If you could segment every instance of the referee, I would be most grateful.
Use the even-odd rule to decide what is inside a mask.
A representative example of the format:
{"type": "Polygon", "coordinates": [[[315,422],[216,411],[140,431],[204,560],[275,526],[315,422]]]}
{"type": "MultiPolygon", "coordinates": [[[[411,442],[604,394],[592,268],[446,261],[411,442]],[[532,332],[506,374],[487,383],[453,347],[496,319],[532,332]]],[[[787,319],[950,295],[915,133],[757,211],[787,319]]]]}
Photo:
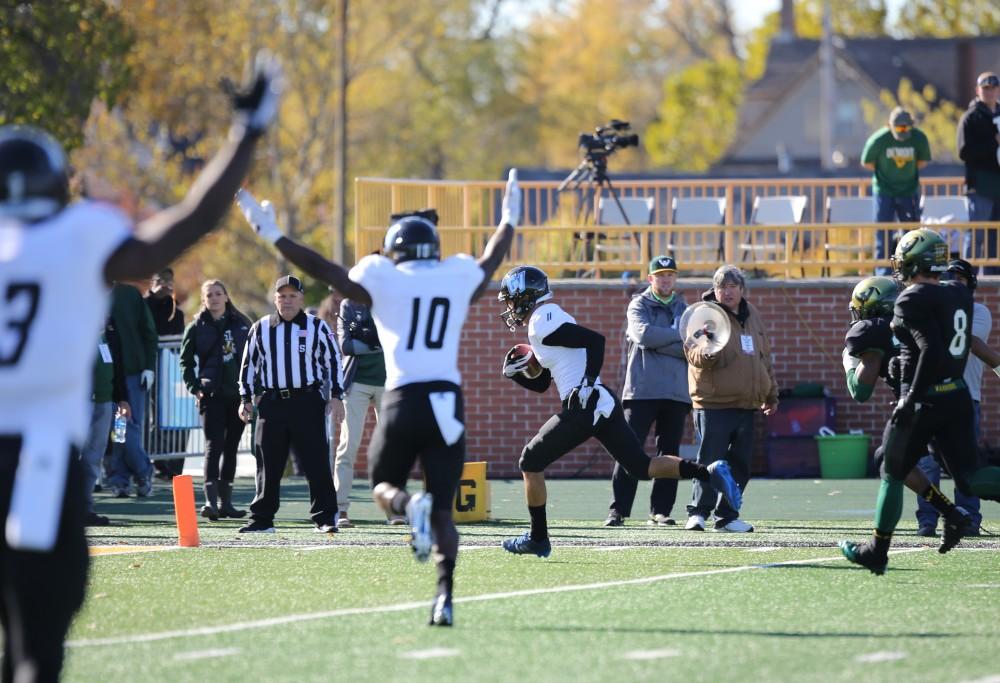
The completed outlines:
{"type": "Polygon", "coordinates": [[[291,446],[296,450],[308,482],[311,502],[310,516],[318,532],[335,533],[337,506],[335,488],[327,457],[326,415],[342,394],[342,367],[332,331],[324,321],[303,311],[303,284],[298,278],[288,275],[277,280],[274,287],[275,312],[256,321],[250,330],[240,373],[241,417],[245,422],[251,419],[253,397],[259,393],[255,440],[255,455],[257,470],[256,495],[250,506],[250,522],[240,532],[274,533],[273,520],[279,506],[280,484],[291,446]],[[328,380],[332,388],[329,403],[320,390],[328,380]]]}

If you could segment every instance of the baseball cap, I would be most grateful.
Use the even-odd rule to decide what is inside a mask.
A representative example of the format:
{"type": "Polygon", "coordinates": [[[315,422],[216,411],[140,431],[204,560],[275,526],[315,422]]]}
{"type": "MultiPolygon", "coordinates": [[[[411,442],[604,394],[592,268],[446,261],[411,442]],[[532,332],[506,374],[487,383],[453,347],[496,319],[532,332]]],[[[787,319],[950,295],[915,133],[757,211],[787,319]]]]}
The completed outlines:
{"type": "Polygon", "coordinates": [[[889,119],[890,123],[893,127],[900,126],[913,126],[913,119],[911,114],[905,109],[901,107],[897,107],[892,110],[889,119]]]}
{"type": "Polygon", "coordinates": [[[985,87],[983,86],[995,87],[1000,86],[1000,78],[994,72],[982,72],[977,79],[977,87],[985,87]]]}
{"type": "Polygon", "coordinates": [[[666,271],[671,272],[677,272],[677,267],[674,258],[662,255],[654,258],[650,261],[648,269],[648,274],[652,275],[657,273],[666,271]]]}
{"type": "Polygon", "coordinates": [[[274,291],[277,292],[283,287],[289,286],[293,287],[300,292],[304,292],[304,288],[301,280],[294,276],[290,275],[287,275],[280,278],[275,282],[274,291]]]}

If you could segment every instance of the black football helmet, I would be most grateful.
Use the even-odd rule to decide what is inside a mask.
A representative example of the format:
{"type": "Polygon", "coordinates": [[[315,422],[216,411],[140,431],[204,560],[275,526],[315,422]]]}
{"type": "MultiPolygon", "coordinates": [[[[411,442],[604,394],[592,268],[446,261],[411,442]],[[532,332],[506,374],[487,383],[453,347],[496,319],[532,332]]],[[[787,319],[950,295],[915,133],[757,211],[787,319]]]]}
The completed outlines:
{"type": "Polygon", "coordinates": [[[68,175],[68,164],[62,147],[51,136],[39,129],[27,126],[12,125],[0,127],[0,217],[10,217],[27,222],[41,221],[55,214],[67,204],[69,198],[68,175]]]}
{"type": "Polygon", "coordinates": [[[502,279],[498,296],[498,301],[506,304],[506,311],[500,315],[509,329],[513,331],[519,326],[523,326],[534,308],[540,303],[552,298],[552,294],[549,288],[547,276],[541,269],[531,266],[518,266],[507,272],[502,279]]]}
{"type": "Polygon", "coordinates": [[[440,256],[440,242],[438,233],[435,223],[426,216],[414,214],[402,217],[389,228],[384,239],[383,254],[396,263],[413,260],[438,260],[440,256]]]}
{"type": "Polygon", "coordinates": [[[893,314],[894,304],[899,292],[899,287],[894,279],[878,276],[866,278],[858,283],[853,290],[849,307],[853,322],[866,319],[885,318],[891,318],[893,314]]]}
{"type": "Polygon", "coordinates": [[[978,285],[978,279],[973,266],[968,262],[962,259],[954,259],[948,262],[947,272],[953,280],[955,275],[959,275],[966,279],[968,289],[974,292],[978,285]]]}

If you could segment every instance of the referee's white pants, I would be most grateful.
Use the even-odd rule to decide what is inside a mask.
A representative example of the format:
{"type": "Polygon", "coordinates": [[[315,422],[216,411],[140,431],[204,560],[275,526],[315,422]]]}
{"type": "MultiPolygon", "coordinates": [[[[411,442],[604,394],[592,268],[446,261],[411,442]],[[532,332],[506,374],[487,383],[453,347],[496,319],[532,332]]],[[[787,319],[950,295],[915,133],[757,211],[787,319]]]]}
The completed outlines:
{"type": "Polygon", "coordinates": [[[341,424],[340,436],[335,455],[334,466],[334,481],[337,494],[338,509],[342,513],[346,513],[350,504],[349,498],[353,483],[355,462],[360,445],[369,406],[374,406],[376,421],[378,417],[378,411],[384,390],[383,386],[352,383],[344,399],[344,418],[341,424]]]}

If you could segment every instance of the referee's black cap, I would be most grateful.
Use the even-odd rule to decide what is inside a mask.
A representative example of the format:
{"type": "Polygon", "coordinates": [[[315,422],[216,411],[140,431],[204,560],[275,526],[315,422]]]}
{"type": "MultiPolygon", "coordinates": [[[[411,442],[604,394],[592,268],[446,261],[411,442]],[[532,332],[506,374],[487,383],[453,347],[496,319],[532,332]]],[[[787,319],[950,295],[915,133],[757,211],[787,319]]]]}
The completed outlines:
{"type": "Polygon", "coordinates": [[[274,291],[277,292],[283,287],[289,286],[293,287],[300,292],[304,292],[304,287],[300,279],[291,275],[287,275],[280,278],[275,282],[274,291]]]}

